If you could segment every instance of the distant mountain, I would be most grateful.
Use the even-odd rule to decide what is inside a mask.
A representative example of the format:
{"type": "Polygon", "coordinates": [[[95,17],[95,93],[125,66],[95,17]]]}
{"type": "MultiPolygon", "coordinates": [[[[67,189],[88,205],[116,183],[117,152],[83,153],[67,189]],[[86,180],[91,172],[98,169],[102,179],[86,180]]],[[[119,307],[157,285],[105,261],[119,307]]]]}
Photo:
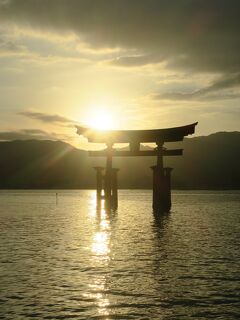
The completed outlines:
{"type": "Polygon", "coordinates": [[[174,183],[176,187],[178,187],[212,189],[240,189],[240,132],[219,132],[208,136],[185,139],[182,144],[184,151],[183,157],[179,157],[179,159],[168,159],[168,164],[175,168],[173,172],[174,178],[174,183]]]}
{"type": "MultiPolygon", "coordinates": [[[[95,165],[104,165],[104,159],[98,158],[89,158],[87,152],[82,150],[77,149],[61,141],[46,141],[31,140],[27,141],[22,141],[0,142],[0,188],[2,189],[63,188],[94,188],[95,184],[95,171],[91,168],[95,165]]],[[[183,142],[167,144],[167,148],[183,148],[184,152],[183,156],[175,157],[168,157],[164,159],[165,165],[174,168],[172,175],[172,182],[173,188],[199,189],[240,189],[240,132],[220,132],[211,135],[193,138],[186,138],[183,142]]],[[[119,178],[119,186],[122,188],[151,188],[152,184],[152,173],[149,167],[157,162],[155,157],[145,157],[141,158],[114,158],[114,167],[120,167],[119,178]]]]}
{"type": "Polygon", "coordinates": [[[89,188],[93,186],[94,178],[94,174],[89,165],[87,152],[76,149],[69,145],[60,141],[51,141],[30,140],[26,141],[22,141],[0,142],[0,188],[85,188],[89,188]],[[89,179],[88,174],[92,177],[89,179]]]}

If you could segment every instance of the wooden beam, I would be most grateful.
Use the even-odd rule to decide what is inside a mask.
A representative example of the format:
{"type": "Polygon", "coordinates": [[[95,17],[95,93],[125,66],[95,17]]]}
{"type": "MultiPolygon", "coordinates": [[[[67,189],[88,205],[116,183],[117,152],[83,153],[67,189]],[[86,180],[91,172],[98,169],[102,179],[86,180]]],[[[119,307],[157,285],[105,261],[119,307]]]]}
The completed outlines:
{"type": "MultiPolygon", "coordinates": [[[[146,150],[142,151],[140,150],[136,151],[126,150],[128,151],[117,150],[113,150],[112,152],[112,156],[115,157],[122,157],[141,156],[157,156],[157,150],[146,150]]],[[[183,149],[175,149],[171,150],[163,150],[163,156],[179,156],[183,154],[183,149]]],[[[107,155],[106,149],[98,151],[89,151],[89,156],[94,157],[106,157],[107,155]]]]}
{"type": "Polygon", "coordinates": [[[184,137],[190,134],[194,133],[197,122],[188,125],[179,127],[160,129],[140,130],[96,130],[88,127],[76,126],[78,134],[83,136],[87,138],[89,142],[102,143],[130,143],[134,144],[143,143],[158,142],[156,141],[167,142],[182,141],[184,137]]]}

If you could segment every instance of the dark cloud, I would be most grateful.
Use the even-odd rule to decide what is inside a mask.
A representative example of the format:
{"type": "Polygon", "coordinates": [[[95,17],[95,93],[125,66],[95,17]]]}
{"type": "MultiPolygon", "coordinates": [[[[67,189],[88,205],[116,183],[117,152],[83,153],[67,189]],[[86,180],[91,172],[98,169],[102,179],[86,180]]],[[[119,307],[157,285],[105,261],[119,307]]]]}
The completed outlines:
{"type": "Polygon", "coordinates": [[[58,115],[55,114],[55,115],[44,113],[32,111],[22,111],[17,114],[24,116],[25,116],[29,118],[41,121],[47,123],[58,123],[72,125],[76,124],[77,122],[68,118],[58,115]]]}
{"type": "Polygon", "coordinates": [[[100,0],[13,0],[11,1],[1,1],[0,19],[33,28],[61,33],[72,32],[76,33],[93,47],[120,47],[138,50],[143,57],[120,57],[118,63],[129,66],[134,65],[161,61],[164,55],[169,67],[189,69],[200,71],[221,72],[235,72],[240,70],[240,42],[239,38],[240,22],[240,0],[170,0],[100,0]],[[146,60],[144,51],[149,56],[146,60]]]}
{"type": "Polygon", "coordinates": [[[42,130],[34,129],[21,129],[23,130],[11,131],[4,131],[0,132],[0,141],[22,140],[38,139],[39,140],[57,140],[57,136],[54,134],[50,134],[42,130]]]}
{"type": "Polygon", "coordinates": [[[224,99],[230,99],[238,97],[239,97],[240,92],[238,95],[229,93],[229,89],[233,89],[237,87],[240,87],[240,74],[233,74],[235,75],[230,75],[226,77],[219,79],[209,86],[189,93],[173,92],[169,92],[161,94],[158,94],[154,95],[155,100],[156,99],[179,100],[214,100],[226,98],[224,99]]]}

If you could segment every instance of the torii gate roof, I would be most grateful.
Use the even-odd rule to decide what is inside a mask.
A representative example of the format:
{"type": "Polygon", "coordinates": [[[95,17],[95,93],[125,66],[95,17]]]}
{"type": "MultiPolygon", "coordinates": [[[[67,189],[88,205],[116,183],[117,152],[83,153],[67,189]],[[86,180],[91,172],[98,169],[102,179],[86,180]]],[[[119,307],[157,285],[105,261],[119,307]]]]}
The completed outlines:
{"type": "Polygon", "coordinates": [[[76,126],[78,134],[83,136],[87,138],[89,142],[98,143],[138,143],[165,142],[169,142],[182,141],[185,136],[195,133],[195,127],[198,122],[195,123],[183,126],[177,127],[160,129],[142,130],[96,130],[91,128],[80,126],[76,126]]]}

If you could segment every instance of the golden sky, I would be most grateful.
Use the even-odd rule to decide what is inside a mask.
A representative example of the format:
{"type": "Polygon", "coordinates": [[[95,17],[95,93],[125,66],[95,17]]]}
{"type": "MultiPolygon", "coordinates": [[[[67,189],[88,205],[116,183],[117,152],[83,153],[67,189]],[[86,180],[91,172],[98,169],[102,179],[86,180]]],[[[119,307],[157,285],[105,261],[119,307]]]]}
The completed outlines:
{"type": "Polygon", "coordinates": [[[0,136],[0,140],[26,139],[30,138],[43,139],[60,139],[83,148],[88,148],[86,141],[76,135],[74,125],[78,123],[120,129],[147,129],[179,126],[199,121],[196,131],[196,135],[205,135],[219,131],[239,131],[240,109],[240,56],[239,52],[240,2],[236,0],[223,1],[187,0],[164,1],[160,0],[31,0],[0,0],[0,136]]]}

